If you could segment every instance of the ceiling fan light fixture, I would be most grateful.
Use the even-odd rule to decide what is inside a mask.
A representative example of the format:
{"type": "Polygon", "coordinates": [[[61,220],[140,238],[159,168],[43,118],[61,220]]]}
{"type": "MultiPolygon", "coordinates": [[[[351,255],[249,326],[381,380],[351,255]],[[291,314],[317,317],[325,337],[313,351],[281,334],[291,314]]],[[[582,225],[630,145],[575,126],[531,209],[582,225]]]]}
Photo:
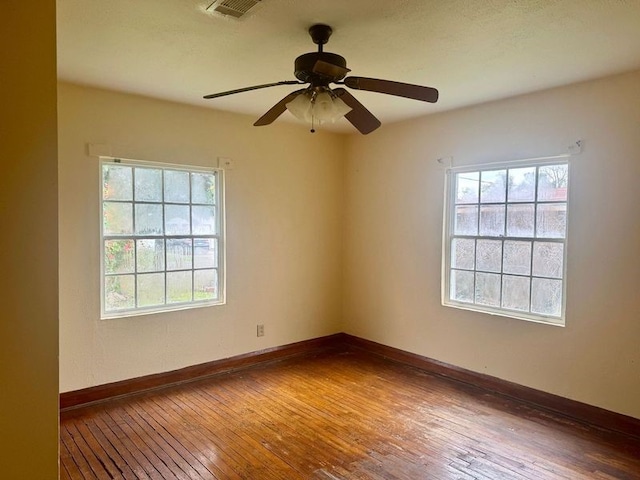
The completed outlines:
{"type": "Polygon", "coordinates": [[[317,94],[312,105],[312,116],[321,123],[326,122],[332,122],[332,123],[346,115],[352,108],[348,106],[339,98],[326,91],[317,94]]]}
{"type": "Polygon", "coordinates": [[[286,104],[286,108],[297,118],[308,123],[311,122],[319,124],[329,122],[333,123],[351,111],[351,108],[346,103],[336,96],[328,89],[317,92],[305,92],[298,95],[291,101],[286,104]]]}
{"type": "Polygon", "coordinates": [[[307,91],[298,95],[291,101],[286,104],[286,109],[293,115],[297,118],[302,121],[309,122],[312,120],[312,107],[311,96],[307,91]]]}

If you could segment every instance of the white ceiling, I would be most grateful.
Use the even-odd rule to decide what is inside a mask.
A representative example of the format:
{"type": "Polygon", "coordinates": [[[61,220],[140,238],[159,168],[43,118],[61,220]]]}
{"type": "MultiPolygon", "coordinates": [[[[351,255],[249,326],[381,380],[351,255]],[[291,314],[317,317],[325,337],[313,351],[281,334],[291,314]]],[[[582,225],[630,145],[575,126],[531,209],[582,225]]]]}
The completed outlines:
{"type": "MultiPolygon", "coordinates": [[[[263,0],[240,20],[206,11],[212,0],[58,0],[58,72],[63,81],[107,88],[196,105],[259,116],[297,86],[281,86],[210,100],[201,99],[205,94],[253,85],[293,79],[293,61],[298,55],[317,50],[306,31],[313,23],[328,23],[335,30],[325,50],[345,56],[352,74],[433,86],[441,92],[437,105],[369,92],[351,91],[363,104],[385,123],[640,68],[640,0],[263,0]]],[[[338,130],[355,131],[344,119],[333,127],[338,130]]],[[[278,121],[296,121],[287,111],[278,121]]]]}

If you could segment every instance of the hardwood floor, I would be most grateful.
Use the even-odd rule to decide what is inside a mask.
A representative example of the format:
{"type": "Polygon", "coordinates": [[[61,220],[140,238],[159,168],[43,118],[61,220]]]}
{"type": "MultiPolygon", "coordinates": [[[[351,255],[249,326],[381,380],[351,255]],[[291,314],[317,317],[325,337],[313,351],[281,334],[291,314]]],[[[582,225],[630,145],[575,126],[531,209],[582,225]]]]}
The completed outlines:
{"type": "Polygon", "coordinates": [[[292,358],[178,386],[61,413],[61,479],[320,479],[393,479],[406,480],[429,479],[640,479],[640,441],[623,435],[597,429],[470,386],[428,374],[409,366],[395,363],[361,351],[292,358]]]}

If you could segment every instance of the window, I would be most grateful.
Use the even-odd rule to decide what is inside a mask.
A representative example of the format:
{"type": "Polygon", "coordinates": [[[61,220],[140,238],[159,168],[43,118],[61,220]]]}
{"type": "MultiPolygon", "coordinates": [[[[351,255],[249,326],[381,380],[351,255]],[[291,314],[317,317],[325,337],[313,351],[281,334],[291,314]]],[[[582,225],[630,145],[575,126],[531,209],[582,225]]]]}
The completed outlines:
{"type": "Polygon", "coordinates": [[[453,168],[448,172],[443,263],[443,305],[564,326],[567,212],[568,162],[552,162],[514,162],[506,164],[467,168],[453,168]]]}
{"type": "Polygon", "coordinates": [[[101,161],[101,258],[102,286],[101,291],[102,317],[106,318],[224,303],[224,249],[222,193],[222,171],[215,169],[165,165],[103,157],[101,161]]]}

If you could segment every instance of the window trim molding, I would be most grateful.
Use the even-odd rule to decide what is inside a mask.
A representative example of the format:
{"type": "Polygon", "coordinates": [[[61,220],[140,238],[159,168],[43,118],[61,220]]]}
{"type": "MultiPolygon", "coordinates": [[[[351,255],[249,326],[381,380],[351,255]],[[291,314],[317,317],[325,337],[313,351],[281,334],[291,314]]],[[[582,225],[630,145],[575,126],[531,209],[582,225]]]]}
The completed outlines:
{"type": "MultiPolygon", "coordinates": [[[[451,248],[452,230],[455,220],[455,194],[454,175],[459,173],[505,169],[521,168],[529,166],[542,167],[548,165],[567,164],[569,171],[567,181],[567,187],[569,187],[572,165],[571,158],[576,154],[569,153],[555,156],[540,157],[454,166],[446,168],[444,178],[443,226],[442,239],[441,276],[441,305],[446,307],[537,323],[559,327],[565,327],[567,320],[566,314],[567,292],[567,254],[569,238],[569,231],[570,187],[565,202],[567,207],[565,236],[562,240],[563,245],[562,298],[560,317],[521,311],[457,301],[450,298],[451,263],[451,248]]],[[[533,238],[522,238],[533,241],[541,239],[533,238]]],[[[559,239],[542,239],[548,241],[555,241],[559,239]]],[[[537,197],[533,203],[538,204],[537,197]]],[[[476,238],[482,238],[479,234],[476,238]]],[[[534,278],[531,273],[529,277],[534,278]]],[[[507,201],[505,196],[505,206],[507,201]]]]}
{"type": "MultiPolygon", "coordinates": [[[[97,155],[98,159],[99,225],[99,252],[100,316],[100,320],[108,320],[174,312],[221,305],[226,305],[226,221],[224,169],[219,167],[162,162],[133,159],[108,155],[97,155]],[[167,304],[110,311],[105,311],[105,270],[104,239],[105,241],[103,214],[104,214],[103,183],[102,169],[104,164],[121,164],[134,167],[138,166],[150,168],[173,169],[191,172],[210,173],[214,172],[216,176],[216,210],[219,233],[215,236],[218,240],[218,256],[217,261],[219,298],[213,300],[197,300],[186,303],[167,304]]],[[[153,237],[167,239],[166,235],[153,237]]],[[[135,240],[136,236],[132,233],[131,237],[135,240]]]]}

